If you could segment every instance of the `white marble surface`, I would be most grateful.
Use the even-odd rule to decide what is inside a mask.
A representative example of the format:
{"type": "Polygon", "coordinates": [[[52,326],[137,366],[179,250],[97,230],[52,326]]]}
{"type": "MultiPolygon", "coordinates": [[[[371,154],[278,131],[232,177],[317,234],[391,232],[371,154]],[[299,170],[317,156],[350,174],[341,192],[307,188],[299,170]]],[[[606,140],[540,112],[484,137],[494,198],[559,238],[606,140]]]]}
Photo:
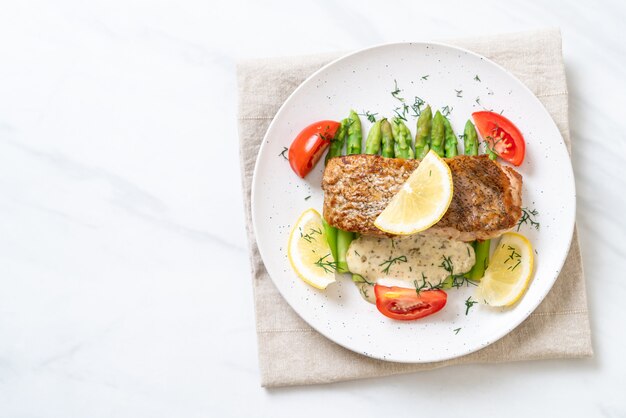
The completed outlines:
{"type": "Polygon", "coordinates": [[[323,416],[400,414],[518,416],[550,410],[561,416],[626,416],[626,363],[624,249],[626,122],[624,118],[626,6],[623,2],[565,2],[515,1],[399,2],[391,6],[380,2],[328,1],[297,7],[290,2],[106,1],[2,1],[0,19],[0,417],[134,417],[323,416]],[[571,104],[571,126],[578,197],[578,221],[586,271],[595,351],[594,359],[455,367],[419,374],[315,387],[268,390],[260,388],[237,152],[235,61],[242,58],[350,50],[388,41],[443,38],[532,29],[554,25],[562,28],[571,104]]]}

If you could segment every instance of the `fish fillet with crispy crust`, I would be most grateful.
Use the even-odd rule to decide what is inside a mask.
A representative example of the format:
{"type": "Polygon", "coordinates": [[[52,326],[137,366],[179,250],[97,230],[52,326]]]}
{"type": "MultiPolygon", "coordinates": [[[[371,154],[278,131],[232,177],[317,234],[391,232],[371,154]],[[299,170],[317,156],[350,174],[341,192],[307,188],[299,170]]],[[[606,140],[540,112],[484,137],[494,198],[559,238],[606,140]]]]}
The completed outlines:
{"type": "MultiPolygon", "coordinates": [[[[445,160],[451,170],[454,188],[452,201],[447,211],[440,221],[425,232],[431,233],[463,241],[482,240],[496,237],[516,225],[521,215],[521,202],[522,176],[510,167],[503,166],[485,156],[459,156],[445,160]]],[[[352,155],[330,159],[324,172],[322,187],[324,191],[324,217],[330,225],[340,229],[368,235],[387,235],[374,226],[375,220],[410,175],[419,166],[419,160],[388,158],[372,155],[352,155]]]]}

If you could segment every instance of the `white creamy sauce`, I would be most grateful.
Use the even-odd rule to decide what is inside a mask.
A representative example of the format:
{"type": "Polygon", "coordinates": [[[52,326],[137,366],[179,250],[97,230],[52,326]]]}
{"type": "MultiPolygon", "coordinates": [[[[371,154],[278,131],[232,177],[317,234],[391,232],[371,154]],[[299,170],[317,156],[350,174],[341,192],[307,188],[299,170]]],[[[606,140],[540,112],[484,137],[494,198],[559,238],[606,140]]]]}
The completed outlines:
{"type": "Polygon", "coordinates": [[[347,261],[350,271],[363,277],[368,283],[356,283],[363,298],[369,302],[375,303],[374,284],[380,279],[392,278],[400,280],[406,283],[406,287],[414,287],[425,282],[435,287],[452,274],[461,274],[469,271],[475,262],[475,256],[474,249],[470,244],[429,234],[417,234],[412,236],[390,238],[384,237],[362,236],[352,242],[347,253],[347,261]]]}

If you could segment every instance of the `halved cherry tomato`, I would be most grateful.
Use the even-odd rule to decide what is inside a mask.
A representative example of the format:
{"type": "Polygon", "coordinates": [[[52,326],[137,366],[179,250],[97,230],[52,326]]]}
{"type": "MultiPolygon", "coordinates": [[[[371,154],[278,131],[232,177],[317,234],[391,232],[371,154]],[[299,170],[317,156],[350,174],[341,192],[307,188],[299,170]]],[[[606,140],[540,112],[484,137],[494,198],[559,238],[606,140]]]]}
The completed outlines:
{"type": "Polygon", "coordinates": [[[487,141],[489,148],[494,151],[500,157],[518,167],[523,162],[525,154],[525,141],[519,129],[508,119],[500,114],[488,111],[479,111],[472,114],[475,124],[484,140],[487,141]]]}
{"type": "Polygon", "coordinates": [[[311,171],[329,145],[340,125],[338,121],[324,120],[312,124],[303,129],[296,137],[289,148],[289,162],[294,172],[299,176],[303,178],[311,171]]]}
{"type": "Polygon", "coordinates": [[[389,287],[376,284],[375,287],[376,305],[379,311],[384,315],[390,318],[398,320],[415,320],[436,313],[444,307],[447,301],[447,294],[441,290],[426,290],[418,292],[414,289],[398,287],[389,287]]]}

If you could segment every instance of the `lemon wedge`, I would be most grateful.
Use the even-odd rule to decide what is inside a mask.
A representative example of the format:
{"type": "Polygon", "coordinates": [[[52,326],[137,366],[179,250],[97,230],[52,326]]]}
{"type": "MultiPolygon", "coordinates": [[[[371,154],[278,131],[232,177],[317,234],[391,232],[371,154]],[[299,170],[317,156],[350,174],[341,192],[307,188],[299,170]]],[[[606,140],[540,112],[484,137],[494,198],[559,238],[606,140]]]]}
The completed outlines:
{"type": "Polygon", "coordinates": [[[532,247],[527,238],[520,234],[512,232],[508,232],[502,235],[477,290],[477,299],[491,306],[509,306],[513,304],[523,295],[527,288],[532,274],[534,258],[532,247]]]}
{"type": "Polygon", "coordinates": [[[407,235],[414,234],[427,229],[439,221],[448,209],[453,195],[453,185],[451,172],[444,160],[431,150],[420,163],[418,167],[409,177],[400,190],[391,200],[387,206],[374,222],[375,226],[385,232],[396,235],[407,235]]]}
{"type": "Polygon", "coordinates": [[[309,209],[302,213],[292,230],[290,234],[288,246],[288,257],[293,269],[302,280],[312,286],[319,289],[324,289],[330,284],[335,282],[336,263],[332,255],[327,239],[320,214],[315,209],[309,209]]]}

